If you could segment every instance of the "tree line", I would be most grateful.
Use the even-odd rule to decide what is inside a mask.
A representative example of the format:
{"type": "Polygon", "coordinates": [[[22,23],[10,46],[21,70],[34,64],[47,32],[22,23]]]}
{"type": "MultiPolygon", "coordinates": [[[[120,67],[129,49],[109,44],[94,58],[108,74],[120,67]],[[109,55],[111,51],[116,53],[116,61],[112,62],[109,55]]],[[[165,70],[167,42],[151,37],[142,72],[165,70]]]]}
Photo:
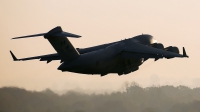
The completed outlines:
{"type": "Polygon", "coordinates": [[[116,92],[100,94],[87,94],[79,92],[71,91],[66,92],[65,94],[59,95],[55,93],[49,89],[39,92],[35,91],[28,91],[22,88],[12,87],[4,87],[0,88],[0,112],[200,112],[200,88],[191,88],[184,86],[179,86],[175,87],[166,85],[167,86],[155,86],[144,88],[140,87],[137,83],[132,83],[126,85],[123,92],[116,92]]]}

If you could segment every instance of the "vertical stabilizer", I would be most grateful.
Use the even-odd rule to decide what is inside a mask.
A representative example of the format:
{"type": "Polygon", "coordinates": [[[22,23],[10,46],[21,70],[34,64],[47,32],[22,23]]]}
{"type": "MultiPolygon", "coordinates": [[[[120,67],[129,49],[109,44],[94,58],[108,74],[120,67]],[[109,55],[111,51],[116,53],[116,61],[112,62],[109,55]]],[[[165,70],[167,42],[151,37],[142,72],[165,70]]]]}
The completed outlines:
{"type": "Polygon", "coordinates": [[[48,40],[51,44],[53,47],[57,52],[61,58],[62,61],[68,61],[78,57],[80,55],[78,51],[74,48],[70,41],[65,37],[80,37],[80,36],[73,34],[65,32],[62,31],[61,27],[57,27],[51,30],[47,33],[44,36],[44,38],[48,39],[48,40]]]}

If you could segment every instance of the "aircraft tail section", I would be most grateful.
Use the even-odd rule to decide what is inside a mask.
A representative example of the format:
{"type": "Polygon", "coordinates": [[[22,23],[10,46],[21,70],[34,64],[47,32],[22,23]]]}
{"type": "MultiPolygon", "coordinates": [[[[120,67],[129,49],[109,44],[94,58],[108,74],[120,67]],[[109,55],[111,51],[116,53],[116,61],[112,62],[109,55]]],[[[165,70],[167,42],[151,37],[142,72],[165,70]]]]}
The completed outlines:
{"type": "Polygon", "coordinates": [[[68,61],[78,57],[80,55],[79,53],[73,46],[66,36],[75,37],[77,37],[77,35],[67,33],[62,31],[61,27],[57,27],[51,30],[46,34],[45,33],[44,38],[48,39],[48,40],[57,52],[61,58],[63,62],[64,61],[68,61]]]}
{"type": "MultiPolygon", "coordinates": [[[[61,61],[68,61],[78,57],[80,55],[78,51],[74,48],[70,41],[65,37],[72,37],[77,38],[81,37],[81,36],[66,32],[63,32],[60,26],[59,26],[57,27],[56,27],[51,30],[47,33],[43,33],[31,35],[18,37],[12,38],[13,39],[27,38],[39,36],[44,36],[44,38],[48,40],[59,55],[61,59],[61,61]]],[[[15,59],[15,58],[16,57],[12,58],[15,59]]]]}

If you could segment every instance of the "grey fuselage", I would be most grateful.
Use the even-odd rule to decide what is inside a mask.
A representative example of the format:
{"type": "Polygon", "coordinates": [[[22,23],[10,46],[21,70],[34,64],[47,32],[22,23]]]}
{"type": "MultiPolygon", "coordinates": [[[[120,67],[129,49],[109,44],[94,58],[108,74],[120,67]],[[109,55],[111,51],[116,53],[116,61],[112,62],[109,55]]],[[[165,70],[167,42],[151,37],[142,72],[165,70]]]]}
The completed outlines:
{"type": "Polygon", "coordinates": [[[139,66],[145,61],[148,59],[140,58],[121,58],[121,52],[122,54],[124,48],[128,48],[129,47],[136,42],[142,44],[149,46],[156,42],[154,38],[150,35],[140,35],[135,37],[123,40],[116,42],[101,45],[83,49],[77,49],[80,54],[81,54],[78,58],[65,62],[62,63],[58,68],[58,70],[86,74],[98,74],[105,75],[109,73],[118,73],[119,75],[126,74],[138,70],[139,66]],[[119,44],[121,45],[116,45],[119,44]]]}

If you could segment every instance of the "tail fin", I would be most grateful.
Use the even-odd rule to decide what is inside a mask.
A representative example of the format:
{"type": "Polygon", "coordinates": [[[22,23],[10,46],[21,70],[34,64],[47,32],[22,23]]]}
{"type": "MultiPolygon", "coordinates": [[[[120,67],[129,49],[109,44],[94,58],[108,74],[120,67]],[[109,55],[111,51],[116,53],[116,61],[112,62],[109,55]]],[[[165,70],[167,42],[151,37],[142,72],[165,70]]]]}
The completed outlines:
{"type": "MultiPolygon", "coordinates": [[[[47,33],[44,33],[32,35],[24,36],[12,38],[13,39],[27,38],[31,37],[42,36],[50,42],[53,47],[57,52],[59,55],[61,59],[61,61],[68,61],[78,57],[80,55],[78,51],[74,48],[70,41],[65,37],[73,37],[77,38],[81,37],[81,36],[66,32],[63,32],[60,26],[56,27],[51,30],[47,33]]],[[[16,58],[11,52],[11,54],[13,58],[13,59],[17,59],[16,58]]]]}
{"type": "Polygon", "coordinates": [[[44,38],[48,39],[48,40],[54,48],[56,50],[63,61],[68,61],[78,57],[80,55],[79,53],[73,46],[66,36],[71,37],[80,37],[80,36],[72,34],[67,33],[62,31],[61,27],[57,27],[51,30],[46,34],[45,33],[44,38]]]}

